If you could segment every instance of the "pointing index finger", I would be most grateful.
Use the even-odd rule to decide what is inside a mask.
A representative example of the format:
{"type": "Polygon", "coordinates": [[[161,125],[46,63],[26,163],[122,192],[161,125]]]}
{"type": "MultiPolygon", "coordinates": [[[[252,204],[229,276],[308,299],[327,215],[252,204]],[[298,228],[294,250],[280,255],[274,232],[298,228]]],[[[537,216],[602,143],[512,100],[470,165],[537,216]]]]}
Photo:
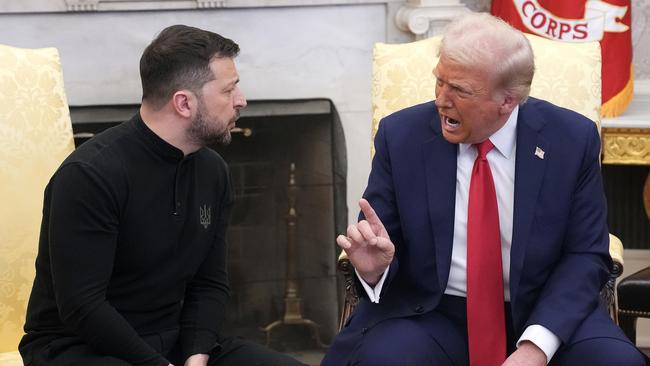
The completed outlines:
{"type": "Polygon", "coordinates": [[[366,199],[362,198],[361,200],[360,198],[359,204],[360,208],[369,224],[373,226],[378,225],[383,228],[383,225],[381,221],[375,211],[366,199]]]}

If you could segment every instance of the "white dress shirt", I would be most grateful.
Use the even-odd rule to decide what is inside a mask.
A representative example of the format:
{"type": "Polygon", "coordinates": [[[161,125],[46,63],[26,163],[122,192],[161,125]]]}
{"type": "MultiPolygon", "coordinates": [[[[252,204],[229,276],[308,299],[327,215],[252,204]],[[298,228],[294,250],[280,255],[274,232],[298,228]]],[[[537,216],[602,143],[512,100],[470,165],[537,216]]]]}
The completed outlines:
{"type": "MultiPolygon", "coordinates": [[[[516,107],[502,128],[493,134],[490,138],[495,147],[487,155],[494,181],[498,204],[504,286],[504,297],[506,301],[510,301],[509,277],[513,224],[516,143],[516,132],[518,112],[518,107],[516,107]]],[[[477,156],[477,149],[470,144],[459,144],[457,160],[456,193],[453,246],[450,270],[447,286],[444,293],[449,295],[466,297],[466,277],[467,225],[469,190],[472,170],[474,162],[477,156]]],[[[527,327],[516,345],[526,340],[531,341],[541,349],[546,355],[548,363],[559,347],[561,342],[557,336],[541,325],[532,325],[527,327]]],[[[388,272],[388,267],[378,283],[372,288],[357,274],[371,302],[379,302],[379,296],[388,272]]]]}

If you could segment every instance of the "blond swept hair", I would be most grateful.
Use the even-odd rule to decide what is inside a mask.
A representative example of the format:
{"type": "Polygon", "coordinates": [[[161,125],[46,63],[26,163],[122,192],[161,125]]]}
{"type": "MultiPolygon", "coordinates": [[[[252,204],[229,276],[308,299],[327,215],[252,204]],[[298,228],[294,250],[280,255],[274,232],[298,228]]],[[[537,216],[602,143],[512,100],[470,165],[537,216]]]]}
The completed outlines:
{"type": "Polygon", "coordinates": [[[487,13],[478,13],[474,12],[460,17],[452,21],[445,29],[439,51],[439,56],[457,64],[468,67],[481,67],[491,75],[496,89],[516,98],[522,103],[528,98],[535,69],[533,52],[529,42],[522,32],[514,28],[502,20],[487,13]]]}

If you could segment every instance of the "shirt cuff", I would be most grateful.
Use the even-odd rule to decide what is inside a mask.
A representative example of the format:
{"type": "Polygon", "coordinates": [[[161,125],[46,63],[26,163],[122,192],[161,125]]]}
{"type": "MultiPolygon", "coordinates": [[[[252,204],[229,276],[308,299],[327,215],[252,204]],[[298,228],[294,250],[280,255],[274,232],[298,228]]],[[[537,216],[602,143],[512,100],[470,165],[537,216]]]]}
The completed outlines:
{"type": "Polygon", "coordinates": [[[377,283],[374,288],[370,287],[364,279],[360,275],[356,269],[355,270],[356,274],[367,294],[369,298],[372,303],[379,303],[380,295],[383,285],[388,273],[390,267],[387,267],[379,281],[377,283]]]}
{"type": "Polygon", "coordinates": [[[517,343],[517,347],[519,347],[520,343],[524,341],[529,341],[533,343],[545,353],[547,362],[545,363],[548,364],[553,356],[561,345],[561,340],[552,332],[546,328],[540,325],[535,324],[527,327],[520,338],[517,343]]]}

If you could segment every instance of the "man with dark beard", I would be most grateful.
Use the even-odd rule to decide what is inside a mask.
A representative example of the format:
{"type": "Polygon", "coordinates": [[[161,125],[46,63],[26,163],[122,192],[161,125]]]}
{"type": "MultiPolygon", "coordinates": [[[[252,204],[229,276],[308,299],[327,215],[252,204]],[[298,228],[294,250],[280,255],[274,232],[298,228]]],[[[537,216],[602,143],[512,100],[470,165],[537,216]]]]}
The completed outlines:
{"type": "Polygon", "coordinates": [[[82,145],[63,162],[46,188],[35,280],[28,307],[24,336],[19,348],[26,365],[284,365],[300,365],[297,361],[253,343],[221,335],[221,326],[229,291],[226,268],[226,230],[233,199],[228,170],[223,158],[205,146],[230,143],[230,132],[247,102],[238,87],[239,78],[233,60],[239,52],[238,44],[217,34],[188,26],[177,25],[166,28],[144,51],[140,63],[143,94],[140,112],[129,121],[108,130],[82,145]]]}

